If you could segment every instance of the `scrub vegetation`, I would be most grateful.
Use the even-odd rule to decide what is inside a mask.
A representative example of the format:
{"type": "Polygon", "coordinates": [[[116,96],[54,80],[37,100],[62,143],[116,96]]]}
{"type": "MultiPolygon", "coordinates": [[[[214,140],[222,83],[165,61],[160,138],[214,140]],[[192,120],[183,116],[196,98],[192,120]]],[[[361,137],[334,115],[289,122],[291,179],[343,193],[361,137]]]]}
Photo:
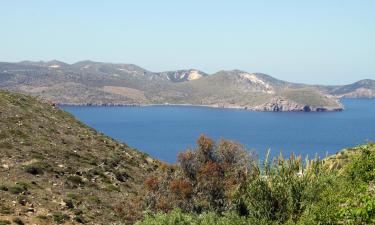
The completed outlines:
{"type": "Polygon", "coordinates": [[[323,160],[317,158],[309,160],[292,155],[289,159],[280,156],[272,160],[267,159],[261,164],[239,144],[226,140],[222,140],[217,144],[205,136],[200,136],[196,150],[179,154],[177,165],[165,170],[163,177],[151,177],[146,181],[146,185],[149,189],[148,202],[149,211],[145,214],[145,218],[137,223],[138,225],[169,224],[299,224],[375,224],[375,145],[371,143],[342,151],[335,155],[323,160]]]}

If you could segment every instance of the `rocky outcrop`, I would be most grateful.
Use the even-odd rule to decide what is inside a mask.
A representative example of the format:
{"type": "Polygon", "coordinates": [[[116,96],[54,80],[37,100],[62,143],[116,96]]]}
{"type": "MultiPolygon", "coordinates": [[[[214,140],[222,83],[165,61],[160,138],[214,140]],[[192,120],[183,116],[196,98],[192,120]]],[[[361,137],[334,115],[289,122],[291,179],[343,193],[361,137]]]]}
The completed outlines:
{"type": "MultiPolygon", "coordinates": [[[[254,110],[261,111],[273,111],[277,112],[284,111],[303,111],[303,109],[307,106],[302,106],[295,102],[287,100],[280,98],[275,98],[270,101],[260,105],[253,107],[254,110]]],[[[309,107],[307,107],[306,110],[311,111],[309,107]]]]}
{"type": "Polygon", "coordinates": [[[159,76],[173,82],[183,82],[195,80],[199,79],[208,75],[208,74],[205,73],[201,71],[195,69],[192,69],[188,70],[184,70],[170,71],[158,73],[159,76]]]}
{"type": "Polygon", "coordinates": [[[252,109],[258,111],[263,111],[284,112],[308,112],[315,111],[319,112],[328,111],[339,111],[343,110],[343,106],[335,107],[313,107],[308,105],[300,104],[296,102],[277,97],[266,103],[250,108],[248,109],[252,109]]]}

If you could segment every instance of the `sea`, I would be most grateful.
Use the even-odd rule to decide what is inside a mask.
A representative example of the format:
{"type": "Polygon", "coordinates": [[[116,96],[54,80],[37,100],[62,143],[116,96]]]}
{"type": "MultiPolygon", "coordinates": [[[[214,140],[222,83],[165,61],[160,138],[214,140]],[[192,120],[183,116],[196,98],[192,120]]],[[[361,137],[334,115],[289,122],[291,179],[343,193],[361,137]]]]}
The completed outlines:
{"type": "Polygon", "coordinates": [[[178,152],[196,148],[196,139],[203,134],[217,141],[222,138],[232,140],[242,144],[260,160],[264,159],[268,149],[272,158],[281,154],[286,157],[293,153],[305,157],[313,158],[318,157],[322,158],[335,153],[340,150],[369,142],[375,141],[375,99],[342,99],[345,109],[341,112],[259,112],[237,109],[227,109],[192,106],[145,106],[141,107],[121,106],[61,106],[62,109],[72,114],[79,120],[91,127],[131,147],[148,154],[153,157],[169,163],[175,163],[178,152]]]}

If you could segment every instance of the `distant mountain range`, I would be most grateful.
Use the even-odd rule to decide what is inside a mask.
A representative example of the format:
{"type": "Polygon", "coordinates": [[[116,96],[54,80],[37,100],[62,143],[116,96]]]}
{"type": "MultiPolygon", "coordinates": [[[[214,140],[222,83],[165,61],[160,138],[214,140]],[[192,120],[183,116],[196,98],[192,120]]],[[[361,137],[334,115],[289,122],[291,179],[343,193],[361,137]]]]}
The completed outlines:
{"type": "Polygon", "coordinates": [[[214,74],[208,74],[195,69],[161,72],[152,72],[132,64],[119,64],[85,61],[69,64],[55,60],[46,62],[42,61],[37,62],[27,61],[15,63],[0,62],[0,89],[4,89],[41,97],[58,104],[87,105],[137,105],[160,104],[186,104],[228,108],[242,108],[260,111],[338,111],[344,109],[338,98],[375,98],[375,80],[362,80],[352,84],[340,86],[309,85],[293,83],[279,80],[265,74],[257,73],[250,73],[238,70],[220,71],[214,74]]]}

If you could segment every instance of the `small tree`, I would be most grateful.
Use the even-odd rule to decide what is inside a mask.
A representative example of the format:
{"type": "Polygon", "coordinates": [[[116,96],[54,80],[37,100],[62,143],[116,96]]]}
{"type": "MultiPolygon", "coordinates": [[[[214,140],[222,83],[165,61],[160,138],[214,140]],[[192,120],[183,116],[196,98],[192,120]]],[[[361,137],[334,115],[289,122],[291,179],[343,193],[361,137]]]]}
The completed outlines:
{"type": "Polygon", "coordinates": [[[252,173],[253,167],[255,161],[246,149],[241,145],[232,141],[224,140],[220,140],[218,145],[211,139],[201,134],[197,141],[197,147],[193,150],[189,150],[178,155],[178,162],[175,171],[159,174],[157,185],[155,185],[155,177],[145,182],[149,190],[149,197],[153,199],[148,206],[157,210],[157,202],[160,201],[166,204],[170,204],[169,208],[178,207],[188,212],[194,211],[199,212],[207,210],[222,212],[230,208],[232,204],[233,195],[241,185],[245,183],[252,173]]]}

